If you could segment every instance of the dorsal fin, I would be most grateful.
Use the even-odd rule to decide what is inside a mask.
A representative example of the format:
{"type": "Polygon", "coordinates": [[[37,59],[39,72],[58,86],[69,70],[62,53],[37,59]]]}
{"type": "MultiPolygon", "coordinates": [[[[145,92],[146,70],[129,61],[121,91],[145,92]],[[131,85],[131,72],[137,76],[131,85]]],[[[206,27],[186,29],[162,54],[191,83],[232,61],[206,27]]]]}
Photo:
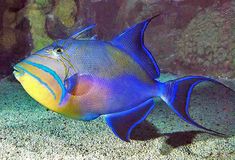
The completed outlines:
{"type": "Polygon", "coordinates": [[[147,26],[150,22],[155,16],[142,22],[128,29],[113,39],[111,42],[114,46],[116,46],[121,49],[122,49],[130,56],[139,64],[140,64],[145,71],[149,74],[152,79],[157,79],[160,75],[160,71],[158,66],[154,58],[148,49],[145,47],[144,42],[144,31],[146,30],[147,26]]]}
{"type": "Polygon", "coordinates": [[[97,25],[93,24],[89,26],[88,26],[78,30],[79,31],[76,31],[72,34],[71,35],[69,38],[80,40],[78,39],[89,39],[91,38],[87,37],[87,33],[91,31],[91,30],[97,25]]]}
{"type": "Polygon", "coordinates": [[[90,40],[97,40],[97,37],[99,36],[95,35],[91,37],[90,40]]]}

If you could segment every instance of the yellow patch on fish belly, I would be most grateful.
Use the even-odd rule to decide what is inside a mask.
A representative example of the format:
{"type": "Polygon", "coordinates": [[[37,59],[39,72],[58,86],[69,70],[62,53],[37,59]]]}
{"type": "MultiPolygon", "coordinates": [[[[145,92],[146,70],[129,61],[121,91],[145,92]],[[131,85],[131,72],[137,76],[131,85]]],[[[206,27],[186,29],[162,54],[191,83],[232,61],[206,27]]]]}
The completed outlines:
{"type": "Polygon", "coordinates": [[[54,97],[48,89],[44,86],[36,79],[34,78],[30,75],[26,73],[25,74],[25,75],[19,78],[19,80],[23,87],[29,95],[37,101],[41,103],[42,105],[47,106],[56,106],[57,102],[54,98],[54,97]]]}
{"type": "MultiPolygon", "coordinates": [[[[20,66],[21,66],[36,77],[40,78],[44,83],[48,85],[48,86],[51,90],[52,91],[54,92],[56,97],[56,101],[59,101],[62,93],[62,91],[59,85],[55,79],[48,73],[38,68],[31,65],[25,63],[21,63],[20,66]]],[[[48,90],[48,88],[44,87],[46,86],[40,83],[38,83],[38,85],[35,84],[35,88],[38,88],[40,85],[43,89],[44,88],[48,90]]],[[[36,95],[34,96],[38,96],[41,97],[43,93],[44,92],[36,93],[38,92],[34,93],[36,95]],[[37,95],[38,94],[40,95],[37,95]]],[[[29,85],[32,83],[32,86],[34,83],[31,82],[31,83],[29,81],[30,84],[23,84],[25,85],[29,85]]],[[[32,79],[34,79],[36,78],[33,78],[31,75],[32,79]]]]}
{"type": "Polygon", "coordinates": [[[80,118],[81,114],[79,107],[79,101],[76,96],[71,95],[67,97],[65,97],[66,99],[65,103],[61,106],[60,106],[61,90],[60,86],[59,85],[55,79],[48,73],[35,67],[22,62],[20,65],[22,67],[27,71],[24,75],[18,78],[18,80],[29,95],[45,107],[51,110],[61,114],[68,117],[76,119],[80,118]],[[49,86],[45,86],[46,83],[49,86]],[[40,78],[41,82],[39,80],[40,78]],[[48,89],[50,88],[51,90],[48,89]]]}

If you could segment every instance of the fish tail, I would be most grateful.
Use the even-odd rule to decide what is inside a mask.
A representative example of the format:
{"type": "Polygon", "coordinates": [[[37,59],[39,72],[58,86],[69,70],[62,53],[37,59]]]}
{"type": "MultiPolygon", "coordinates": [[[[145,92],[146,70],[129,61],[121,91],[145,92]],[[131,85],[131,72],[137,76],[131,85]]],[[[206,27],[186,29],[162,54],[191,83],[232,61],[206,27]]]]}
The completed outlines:
{"type": "Polygon", "coordinates": [[[201,125],[196,122],[190,117],[189,110],[190,97],[193,89],[199,83],[207,81],[222,85],[224,86],[223,84],[213,79],[205,77],[199,76],[187,76],[189,77],[185,77],[174,80],[169,81],[165,83],[159,83],[160,95],[159,95],[164,102],[182,119],[188,123],[197,127],[204,130],[208,131],[213,134],[220,135],[225,135],[223,134],[207,128],[201,125]]]}

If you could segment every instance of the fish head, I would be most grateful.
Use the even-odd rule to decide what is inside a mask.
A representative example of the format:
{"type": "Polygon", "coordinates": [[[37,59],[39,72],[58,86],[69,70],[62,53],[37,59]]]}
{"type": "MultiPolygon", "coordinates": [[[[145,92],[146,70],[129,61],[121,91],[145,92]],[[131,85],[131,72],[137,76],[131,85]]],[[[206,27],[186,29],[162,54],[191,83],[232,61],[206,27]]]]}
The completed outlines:
{"type": "Polygon", "coordinates": [[[14,66],[14,71],[13,73],[15,77],[21,84],[28,94],[44,106],[54,111],[61,112],[65,112],[61,108],[63,109],[63,105],[65,105],[65,100],[69,98],[67,98],[66,85],[65,87],[64,82],[72,70],[76,70],[73,66],[69,61],[67,50],[69,46],[63,45],[67,40],[58,40],[52,44],[32,54],[14,66]]]}

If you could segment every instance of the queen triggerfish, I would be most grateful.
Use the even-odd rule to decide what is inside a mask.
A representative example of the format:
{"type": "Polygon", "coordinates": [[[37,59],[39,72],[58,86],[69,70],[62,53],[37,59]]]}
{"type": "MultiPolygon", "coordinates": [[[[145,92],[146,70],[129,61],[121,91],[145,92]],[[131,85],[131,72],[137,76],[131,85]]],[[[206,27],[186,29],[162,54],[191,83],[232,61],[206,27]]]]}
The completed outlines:
{"type": "Polygon", "coordinates": [[[169,81],[164,83],[159,81],[160,71],[158,66],[154,58],[148,49],[144,46],[144,33],[152,18],[150,18],[129,28],[110,41],[105,41],[99,40],[94,36],[83,37],[96,26],[92,25],[77,31],[67,38],[58,40],[38,51],[32,54],[14,66],[14,75],[29,95],[45,107],[53,111],[74,119],[89,121],[95,119],[100,116],[104,116],[105,120],[116,136],[125,141],[129,141],[130,137],[131,131],[148,116],[155,106],[156,98],[159,97],[182,119],[188,123],[212,133],[220,133],[204,127],[196,122],[190,117],[189,110],[189,103],[191,94],[194,87],[201,82],[208,81],[218,84],[223,85],[219,82],[211,78],[200,76],[189,76],[169,81]]]}

